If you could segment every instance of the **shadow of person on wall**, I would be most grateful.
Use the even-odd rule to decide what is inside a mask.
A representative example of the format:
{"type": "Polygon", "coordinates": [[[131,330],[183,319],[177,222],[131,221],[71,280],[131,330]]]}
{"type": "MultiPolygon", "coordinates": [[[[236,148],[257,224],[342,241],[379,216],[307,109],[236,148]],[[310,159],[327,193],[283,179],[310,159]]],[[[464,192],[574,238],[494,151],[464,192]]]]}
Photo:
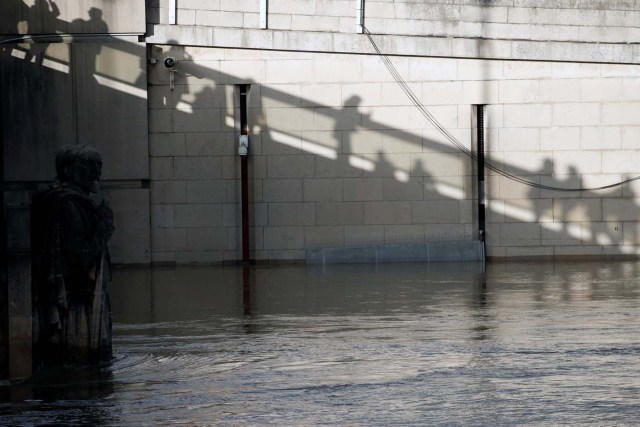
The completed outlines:
{"type": "MultiPolygon", "coordinates": [[[[102,18],[103,13],[101,9],[93,7],[88,10],[89,20],[84,20],[79,18],[74,20],[70,23],[70,32],[74,33],[89,34],[106,37],[110,37],[108,34],[108,25],[102,18]]],[[[86,71],[92,74],[96,72],[98,67],[97,61],[103,47],[103,42],[89,42],[85,43],[73,43],[70,45],[72,54],[75,60],[81,59],[85,65],[86,71]]]]}
{"type": "MultiPolygon", "coordinates": [[[[41,31],[46,27],[51,25],[55,28],[55,24],[52,25],[57,19],[60,14],[60,11],[56,3],[52,0],[35,0],[34,4],[28,9],[28,33],[32,34],[36,31],[41,31]]],[[[49,43],[39,41],[35,39],[35,43],[31,43],[25,60],[38,64],[42,64],[48,47],[49,43]]]]}

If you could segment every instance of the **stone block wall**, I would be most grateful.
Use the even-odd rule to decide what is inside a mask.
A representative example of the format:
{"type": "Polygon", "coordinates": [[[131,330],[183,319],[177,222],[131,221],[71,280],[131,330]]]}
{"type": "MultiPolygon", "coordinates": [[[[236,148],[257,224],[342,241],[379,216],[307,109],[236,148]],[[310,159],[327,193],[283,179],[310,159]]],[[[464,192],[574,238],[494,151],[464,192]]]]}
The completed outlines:
{"type": "MultiPolygon", "coordinates": [[[[300,260],[308,248],[361,246],[477,239],[475,164],[429,124],[401,90],[376,56],[190,47],[157,46],[153,54],[160,64],[168,54],[179,58],[174,91],[170,89],[168,72],[159,65],[150,70],[150,119],[152,259],[158,262],[215,262],[240,259],[239,159],[236,153],[238,127],[238,96],[234,84],[251,83],[249,99],[252,257],[263,260],[300,260]]],[[[567,188],[607,185],[640,174],[638,154],[640,83],[637,65],[588,64],[406,57],[394,57],[392,61],[413,91],[440,123],[468,149],[474,149],[474,104],[486,104],[486,159],[499,169],[545,186],[567,188]]],[[[487,250],[489,256],[581,255],[637,254],[637,218],[640,196],[636,182],[602,191],[564,192],[526,186],[494,172],[487,173],[487,250]]]]}
{"type": "MultiPolygon", "coordinates": [[[[374,34],[384,34],[483,39],[613,43],[637,43],[640,39],[640,7],[636,0],[561,0],[557,1],[503,0],[494,1],[482,0],[365,0],[365,26],[374,34]]],[[[268,5],[268,26],[271,30],[353,33],[356,28],[356,0],[269,0],[268,5]]],[[[254,29],[259,27],[259,0],[176,0],[176,24],[188,26],[219,27],[254,29]]],[[[167,24],[169,0],[153,0],[148,6],[150,22],[167,24]]]]}

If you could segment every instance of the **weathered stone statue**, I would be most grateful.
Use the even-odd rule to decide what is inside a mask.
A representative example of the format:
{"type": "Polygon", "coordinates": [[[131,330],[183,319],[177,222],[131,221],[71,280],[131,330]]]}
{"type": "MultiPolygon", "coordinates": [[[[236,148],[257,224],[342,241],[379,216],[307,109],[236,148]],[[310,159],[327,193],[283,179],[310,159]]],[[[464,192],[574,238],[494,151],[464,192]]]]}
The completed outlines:
{"type": "Polygon", "coordinates": [[[88,195],[96,192],[102,169],[101,155],[93,148],[86,145],[69,145],[61,148],[56,155],[57,179],[50,188],[35,195],[32,202],[32,229],[34,325],[34,360],[37,367],[73,363],[97,363],[111,358],[111,314],[106,282],[110,279],[107,243],[114,231],[112,210],[103,202],[97,206],[88,195]]]}

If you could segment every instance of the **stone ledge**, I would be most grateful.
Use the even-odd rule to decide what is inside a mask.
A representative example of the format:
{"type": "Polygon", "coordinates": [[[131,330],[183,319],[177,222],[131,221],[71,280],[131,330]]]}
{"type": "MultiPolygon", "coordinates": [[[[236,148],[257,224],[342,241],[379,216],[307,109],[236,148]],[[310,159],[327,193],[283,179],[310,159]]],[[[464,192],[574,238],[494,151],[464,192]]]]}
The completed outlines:
{"type": "MultiPolygon", "coordinates": [[[[539,41],[496,39],[486,39],[385,35],[373,34],[374,40],[383,53],[389,55],[489,59],[543,61],[633,64],[640,62],[640,43],[599,43],[556,41],[539,41]]],[[[375,54],[374,50],[366,36],[362,34],[268,30],[156,24],[148,27],[147,43],[158,44],[173,44],[228,48],[358,54],[375,54]]]]}
{"type": "Polygon", "coordinates": [[[361,263],[387,263],[410,262],[459,262],[484,261],[484,248],[481,241],[452,241],[450,242],[437,242],[415,245],[393,245],[372,247],[350,248],[326,248],[305,250],[306,264],[338,264],[361,263]]]}

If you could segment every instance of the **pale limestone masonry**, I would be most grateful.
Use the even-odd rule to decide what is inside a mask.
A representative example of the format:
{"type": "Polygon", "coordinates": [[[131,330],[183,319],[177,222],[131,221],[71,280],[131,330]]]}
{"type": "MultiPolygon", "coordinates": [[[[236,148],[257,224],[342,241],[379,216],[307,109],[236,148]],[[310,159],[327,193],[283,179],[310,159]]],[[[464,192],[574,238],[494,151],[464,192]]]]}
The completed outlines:
{"type": "MultiPolygon", "coordinates": [[[[234,261],[240,258],[240,167],[236,149],[239,124],[238,95],[233,84],[249,83],[251,256],[259,260],[302,260],[306,249],[414,244],[446,240],[474,240],[478,238],[478,200],[477,165],[428,122],[396,83],[363,34],[355,34],[355,1],[303,0],[269,0],[269,29],[258,30],[259,0],[177,0],[178,25],[166,25],[166,1],[149,2],[151,56],[158,62],[149,66],[149,89],[152,257],[155,262],[200,263],[234,261]],[[162,62],[168,55],[178,60],[173,91],[162,62]]],[[[467,149],[476,150],[474,105],[485,104],[486,160],[497,168],[539,185],[569,189],[599,187],[640,175],[640,2],[633,0],[525,0],[381,1],[365,1],[365,24],[418,99],[454,138],[467,149]]],[[[639,255],[640,180],[604,190],[564,191],[529,186],[486,170],[487,255],[498,257],[639,255]]]]}

